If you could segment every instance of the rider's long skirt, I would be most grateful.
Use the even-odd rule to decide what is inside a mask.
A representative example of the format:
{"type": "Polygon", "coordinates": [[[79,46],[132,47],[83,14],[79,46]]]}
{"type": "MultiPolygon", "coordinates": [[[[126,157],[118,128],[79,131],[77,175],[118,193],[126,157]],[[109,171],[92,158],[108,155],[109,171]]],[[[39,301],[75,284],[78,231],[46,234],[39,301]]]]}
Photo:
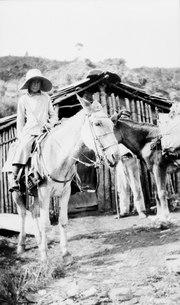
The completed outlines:
{"type": "Polygon", "coordinates": [[[32,146],[35,139],[35,136],[31,135],[27,135],[22,139],[18,140],[16,144],[16,151],[13,158],[12,163],[14,165],[18,164],[25,165],[27,162],[30,156],[32,150],[32,146]]]}

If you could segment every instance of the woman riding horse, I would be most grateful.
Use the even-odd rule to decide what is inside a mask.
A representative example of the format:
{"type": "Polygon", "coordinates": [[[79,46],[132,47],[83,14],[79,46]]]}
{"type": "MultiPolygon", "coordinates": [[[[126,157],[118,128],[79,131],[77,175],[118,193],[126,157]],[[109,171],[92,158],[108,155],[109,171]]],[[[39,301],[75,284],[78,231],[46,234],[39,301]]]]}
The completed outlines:
{"type": "MultiPolygon", "coordinates": [[[[37,197],[35,197],[36,204],[32,205],[36,209],[38,204],[40,211],[40,218],[38,222],[38,215],[32,211],[32,215],[34,220],[34,231],[39,248],[42,260],[47,260],[47,246],[46,233],[49,220],[49,206],[51,197],[59,197],[60,209],[59,221],[61,248],[63,257],[67,257],[68,253],[67,247],[66,228],[68,221],[68,205],[71,189],[71,182],[75,174],[75,165],[78,159],[84,144],[90,149],[92,149],[101,160],[103,156],[109,166],[116,166],[119,160],[119,153],[118,144],[113,131],[113,123],[104,112],[102,106],[96,101],[89,101],[83,98],[77,96],[82,108],[77,114],[53,128],[43,140],[40,145],[40,150],[39,161],[44,175],[44,179],[37,189],[37,197]]],[[[21,229],[18,244],[18,253],[23,253],[25,246],[25,223],[26,209],[21,192],[12,192],[13,199],[17,205],[18,213],[20,216],[21,229]]],[[[34,159],[33,155],[32,164],[34,159]]]]}
{"type": "Polygon", "coordinates": [[[46,78],[42,75],[40,70],[36,69],[32,69],[27,72],[26,76],[26,80],[20,88],[22,90],[27,88],[27,92],[20,99],[18,103],[17,116],[17,136],[18,140],[16,144],[16,148],[14,156],[12,161],[13,167],[11,178],[9,191],[19,191],[20,189],[18,178],[18,174],[22,166],[25,166],[30,156],[32,148],[32,144],[34,143],[36,137],[42,133],[43,131],[51,128],[57,123],[58,119],[56,112],[54,110],[50,97],[46,92],[50,91],[52,87],[52,83],[46,78]]]}

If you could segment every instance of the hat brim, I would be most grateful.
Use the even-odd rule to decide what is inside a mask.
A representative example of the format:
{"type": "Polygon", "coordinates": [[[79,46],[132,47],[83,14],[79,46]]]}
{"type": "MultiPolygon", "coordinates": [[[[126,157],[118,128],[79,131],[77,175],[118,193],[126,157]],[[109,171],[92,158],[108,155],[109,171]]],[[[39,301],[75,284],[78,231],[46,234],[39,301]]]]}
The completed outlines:
{"type": "Polygon", "coordinates": [[[34,79],[39,79],[41,82],[41,90],[47,92],[51,90],[52,89],[52,85],[51,81],[50,81],[46,78],[42,76],[35,76],[37,77],[33,77],[27,80],[21,85],[19,89],[21,89],[19,90],[28,89],[29,85],[30,82],[34,79]]]}

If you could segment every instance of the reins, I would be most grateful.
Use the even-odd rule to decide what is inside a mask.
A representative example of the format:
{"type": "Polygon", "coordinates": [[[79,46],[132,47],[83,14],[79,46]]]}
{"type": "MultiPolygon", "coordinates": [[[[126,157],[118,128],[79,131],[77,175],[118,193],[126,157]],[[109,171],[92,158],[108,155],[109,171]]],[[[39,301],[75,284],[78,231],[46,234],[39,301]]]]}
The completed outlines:
{"type": "MultiPolygon", "coordinates": [[[[82,153],[79,153],[86,158],[86,159],[90,161],[90,163],[85,162],[77,158],[73,157],[70,158],[72,158],[78,162],[88,167],[93,167],[97,168],[100,167],[101,163],[101,161],[99,162],[95,161],[91,159],[82,153]]],[[[99,159],[97,160],[99,161],[99,159]]]]}

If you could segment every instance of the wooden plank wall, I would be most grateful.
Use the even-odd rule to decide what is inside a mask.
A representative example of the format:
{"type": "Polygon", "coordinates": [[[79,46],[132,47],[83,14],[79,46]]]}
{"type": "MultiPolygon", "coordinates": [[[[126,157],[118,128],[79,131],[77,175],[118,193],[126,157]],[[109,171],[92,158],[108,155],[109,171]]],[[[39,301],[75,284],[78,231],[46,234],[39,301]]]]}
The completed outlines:
{"type": "Polygon", "coordinates": [[[16,205],[13,202],[11,194],[8,190],[8,182],[7,173],[2,173],[2,169],[7,158],[7,155],[10,145],[15,141],[16,137],[16,129],[15,125],[11,125],[11,126],[1,130],[0,137],[0,213],[17,213],[16,205]]]}

